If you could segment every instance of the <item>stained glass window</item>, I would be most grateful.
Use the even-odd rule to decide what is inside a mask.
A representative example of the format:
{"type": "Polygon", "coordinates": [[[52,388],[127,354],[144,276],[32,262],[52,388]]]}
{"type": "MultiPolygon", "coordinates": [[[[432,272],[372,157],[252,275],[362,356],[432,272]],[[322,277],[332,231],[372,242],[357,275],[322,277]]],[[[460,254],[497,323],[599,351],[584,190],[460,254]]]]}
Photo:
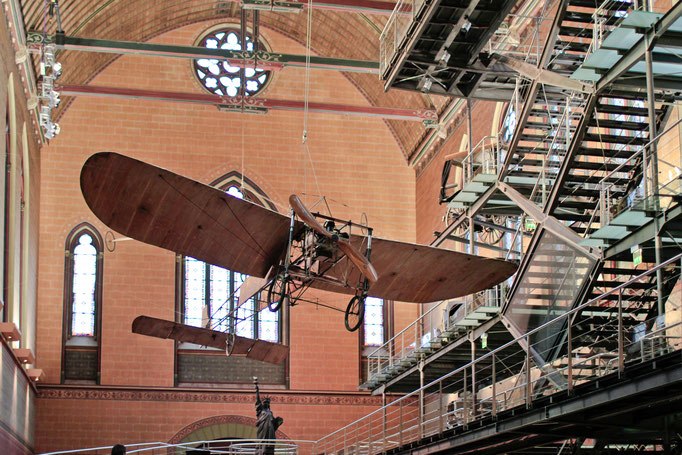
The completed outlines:
{"type": "Polygon", "coordinates": [[[104,240],[93,226],[84,222],[74,227],[67,237],[65,244],[65,283],[63,327],[65,336],[62,347],[62,367],[61,382],[77,381],[97,384],[99,380],[100,366],[103,256],[104,240]]]}
{"type": "MultiPolygon", "coordinates": [[[[223,60],[205,58],[194,60],[193,65],[195,74],[204,87],[212,93],[223,96],[235,97],[243,92],[248,96],[256,94],[264,88],[270,76],[270,72],[258,67],[246,67],[243,71],[237,66],[231,66],[229,60],[223,60]],[[242,74],[245,81],[244,86],[241,79],[242,74]]],[[[243,48],[240,30],[227,28],[223,28],[209,33],[200,40],[198,46],[210,49],[220,49],[236,51],[241,51],[243,48]]],[[[254,51],[254,43],[251,35],[246,33],[246,51],[254,51]]],[[[264,49],[265,45],[259,41],[259,48],[264,49]]]]}
{"type": "Polygon", "coordinates": [[[372,297],[367,297],[365,301],[364,330],[364,346],[379,346],[383,345],[385,341],[384,336],[384,300],[372,297]]]}
{"type": "Polygon", "coordinates": [[[95,314],[96,308],[95,291],[97,272],[97,250],[93,245],[93,238],[88,234],[83,232],[78,239],[77,245],[73,251],[73,266],[71,328],[71,336],[95,336],[95,314]]]}
{"type": "MultiPolygon", "coordinates": [[[[261,339],[274,342],[279,342],[279,312],[270,312],[266,305],[256,306],[262,296],[258,295],[238,306],[240,288],[247,275],[205,263],[191,257],[185,257],[183,266],[184,274],[184,322],[189,325],[201,327],[209,327],[215,330],[234,333],[243,337],[261,339]],[[265,309],[257,311],[261,306],[265,309]]],[[[243,200],[244,195],[236,185],[232,184],[223,188],[227,194],[243,200]]]]}

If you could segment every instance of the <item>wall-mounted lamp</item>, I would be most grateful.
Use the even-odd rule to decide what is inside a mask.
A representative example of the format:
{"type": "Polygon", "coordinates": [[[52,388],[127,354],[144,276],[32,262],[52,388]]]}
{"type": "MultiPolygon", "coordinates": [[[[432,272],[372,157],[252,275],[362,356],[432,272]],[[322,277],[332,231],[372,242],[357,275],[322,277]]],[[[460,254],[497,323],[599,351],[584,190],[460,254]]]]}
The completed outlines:
{"type": "Polygon", "coordinates": [[[46,376],[43,370],[41,369],[26,369],[27,373],[30,379],[35,382],[41,382],[45,380],[46,376]]]}
{"type": "Polygon", "coordinates": [[[33,364],[35,361],[35,357],[31,349],[25,348],[20,348],[14,350],[15,355],[20,362],[25,365],[29,364],[33,364]]]}
{"type": "Polygon", "coordinates": [[[0,332],[4,338],[8,341],[19,341],[21,338],[21,332],[15,324],[11,322],[2,322],[0,325],[0,332]]]}
{"type": "Polygon", "coordinates": [[[62,74],[62,65],[55,58],[56,48],[54,44],[50,44],[44,47],[44,58],[41,62],[40,71],[42,78],[39,98],[42,103],[40,108],[39,117],[39,123],[43,130],[45,136],[48,140],[52,139],[59,133],[60,129],[57,123],[52,122],[52,110],[59,106],[60,102],[60,93],[55,90],[54,82],[62,74]]]}

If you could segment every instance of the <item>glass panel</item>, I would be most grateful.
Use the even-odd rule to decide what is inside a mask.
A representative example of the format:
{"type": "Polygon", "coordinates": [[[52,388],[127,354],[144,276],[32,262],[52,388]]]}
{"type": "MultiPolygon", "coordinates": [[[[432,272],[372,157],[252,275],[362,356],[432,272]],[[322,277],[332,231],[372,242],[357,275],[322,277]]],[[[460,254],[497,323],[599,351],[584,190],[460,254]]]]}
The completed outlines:
{"type": "MultiPolygon", "coordinates": [[[[558,237],[545,230],[538,234],[542,236],[526,272],[522,278],[506,312],[506,316],[514,323],[521,332],[525,333],[563,314],[571,308],[584,280],[588,276],[594,265],[594,260],[575,249],[558,237]]],[[[562,331],[556,327],[548,327],[536,333],[530,338],[534,348],[544,361],[550,361],[556,344],[562,337],[562,331]]]]}
{"type": "Polygon", "coordinates": [[[230,274],[229,270],[219,267],[211,265],[210,268],[210,309],[211,327],[215,330],[226,332],[228,328],[228,324],[227,317],[229,308],[230,286],[229,288],[230,274]]]}
{"type": "Polygon", "coordinates": [[[92,244],[92,237],[87,234],[82,234],[78,240],[78,244],[73,251],[73,281],[72,290],[73,294],[72,307],[71,336],[94,336],[95,320],[95,291],[97,267],[97,250],[92,244]]]}
{"type": "Polygon", "coordinates": [[[267,306],[259,312],[259,339],[276,343],[279,342],[279,316],[280,312],[271,312],[267,306]]]}
{"type": "Polygon", "coordinates": [[[384,342],[384,329],[383,324],[384,318],[383,313],[384,301],[381,299],[371,297],[367,297],[365,301],[364,332],[364,344],[367,346],[381,346],[384,342]]]}
{"type": "MultiPolygon", "coordinates": [[[[255,319],[254,315],[255,311],[254,304],[255,303],[253,297],[236,310],[236,335],[249,338],[254,338],[255,334],[254,332],[255,319]]],[[[234,284],[235,290],[234,301],[237,302],[239,295],[239,288],[247,276],[236,272],[234,274],[234,284]]]]}
{"type": "Polygon", "coordinates": [[[205,302],[205,290],[206,268],[203,262],[190,257],[185,257],[185,324],[199,327],[203,326],[202,319],[205,302]]]}

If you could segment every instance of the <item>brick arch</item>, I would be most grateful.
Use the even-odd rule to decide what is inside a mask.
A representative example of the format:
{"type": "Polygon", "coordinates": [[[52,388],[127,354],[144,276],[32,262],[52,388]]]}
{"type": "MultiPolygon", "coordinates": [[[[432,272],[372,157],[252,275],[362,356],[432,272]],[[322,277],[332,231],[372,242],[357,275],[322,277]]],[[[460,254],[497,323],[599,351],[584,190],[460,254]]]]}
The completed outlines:
{"type": "MultiPolygon", "coordinates": [[[[219,8],[216,3],[206,0],[194,2],[175,0],[156,2],[149,0],[131,0],[111,6],[111,0],[73,0],[62,12],[62,25],[68,36],[114,39],[125,41],[144,42],[169,31],[194,23],[219,21],[232,22],[239,19],[238,8],[219,8]]],[[[377,30],[382,28],[387,17],[372,15],[364,18],[343,12],[328,10],[313,10],[312,15],[314,28],[312,34],[311,51],[318,55],[326,55],[349,59],[377,60],[379,56],[379,34],[377,30]]],[[[430,107],[433,100],[440,111],[447,101],[447,97],[432,96],[430,100],[420,93],[405,91],[386,91],[376,75],[343,71],[344,77],[348,79],[372,106],[420,109],[430,107]]],[[[67,84],[86,84],[120,56],[114,54],[67,51],[59,51],[59,58],[65,69],[60,82],[67,84]]],[[[263,12],[260,17],[261,28],[276,31],[303,45],[307,42],[307,14],[279,14],[263,12]]],[[[383,119],[384,123],[407,161],[428,132],[420,122],[383,119]]],[[[26,0],[22,9],[27,28],[43,29],[43,2],[38,0],[26,0]]],[[[62,104],[54,111],[55,119],[60,119],[75,97],[65,97],[62,104]]],[[[54,33],[57,21],[51,21],[45,30],[48,35],[54,33]]]]}
{"type": "MultiPolygon", "coordinates": [[[[237,437],[247,439],[256,437],[256,427],[257,419],[249,417],[236,415],[220,415],[202,419],[194,422],[186,426],[176,433],[168,442],[170,444],[178,444],[195,440],[203,440],[203,438],[193,438],[214,428],[218,430],[218,435],[222,430],[225,438],[237,437]]],[[[277,439],[291,439],[283,432],[277,429],[276,434],[277,439]]],[[[168,448],[168,455],[173,455],[175,452],[174,448],[168,448]]]]}

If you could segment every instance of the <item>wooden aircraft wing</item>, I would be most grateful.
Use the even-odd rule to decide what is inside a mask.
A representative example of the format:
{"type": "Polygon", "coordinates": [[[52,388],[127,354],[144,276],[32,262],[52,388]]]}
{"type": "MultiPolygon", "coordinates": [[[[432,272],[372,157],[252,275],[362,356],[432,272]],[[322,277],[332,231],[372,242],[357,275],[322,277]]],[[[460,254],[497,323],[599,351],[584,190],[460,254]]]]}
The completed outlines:
{"type": "Polygon", "coordinates": [[[259,205],[231,196],[222,191],[155,166],[112,152],[93,154],[85,163],[81,172],[81,187],[86,203],[100,220],[112,229],[131,238],[179,253],[212,264],[249,275],[264,277],[272,265],[276,265],[286,248],[290,223],[289,218],[259,205]]]}
{"type": "MultiPolygon", "coordinates": [[[[372,238],[371,262],[378,274],[378,280],[370,285],[368,295],[379,298],[401,301],[423,303],[444,300],[466,295],[486,289],[499,283],[514,274],[517,268],[517,264],[499,259],[486,258],[428,246],[388,240],[377,238],[372,238]]],[[[355,294],[354,287],[344,288],[319,280],[313,282],[311,286],[320,289],[349,294],[355,294]]],[[[338,278],[344,276],[349,267],[347,261],[341,261],[326,274],[338,278]]],[[[353,235],[350,241],[359,251],[364,252],[366,247],[366,237],[353,235]]],[[[352,285],[358,282],[360,275],[357,270],[351,270],[348,283],[352,285]]]]}
{"type": "MultiPolygon", "coordinates": [[[[226,350],[228,339],[228,333],[192,326],[147,316],[139,316],[132,322],[132,331],[135,333],[165,339],[171,339],[181,342],[187,342],[219,349],[226,350]]],[[[281,363],[288,355],[289,349],[286,345],[236,336],[229,337],[233,344],[230,348],[230,355],[245,356],[252,359],[277,364],[281,363]]]]}

